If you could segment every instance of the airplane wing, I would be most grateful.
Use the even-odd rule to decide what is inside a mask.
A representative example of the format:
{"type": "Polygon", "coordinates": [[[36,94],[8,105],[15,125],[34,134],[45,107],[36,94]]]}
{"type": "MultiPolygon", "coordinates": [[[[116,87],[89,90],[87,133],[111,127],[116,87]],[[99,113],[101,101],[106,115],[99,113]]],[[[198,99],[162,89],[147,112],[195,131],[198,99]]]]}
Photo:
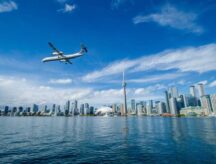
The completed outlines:
{"type": "Polygon", "coordinates": [[[65,61],[68,62],[70,64],[72,64],[72,62],[68,59],[65,61]]]}
{"type": "Polygon", "coordinates": [[[56,52],[60,55],[61,55],[61,52],[50,42],[48,42],[49,46],[56,52]]]}

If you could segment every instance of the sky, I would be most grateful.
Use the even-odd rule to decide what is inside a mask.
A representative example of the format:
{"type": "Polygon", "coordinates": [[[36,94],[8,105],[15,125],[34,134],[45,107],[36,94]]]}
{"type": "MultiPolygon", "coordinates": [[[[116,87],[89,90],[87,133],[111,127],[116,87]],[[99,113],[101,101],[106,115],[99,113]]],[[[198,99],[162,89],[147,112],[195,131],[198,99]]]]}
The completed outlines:
{"type": "Polygon", "coordinates": [[[81,103],[86,102],[97,106],[105,104],[119,103],[123,102],[122,89],[122,72],[125,71],[128,101],[133,98],[138,101],[145,100],[164,100],[164,90],[176,85],[180,94],[188,94],[190,85],[201,83],[205,84],[206,95],[216,93],[216,6],[216,0],[144,0],[105,0],[101,1],[95,0],[88,1],[84,0],[4,0],[0,0],[0,105],[20,105],[36,103],[41,104],[63,104],[68,100],[76,99],[81,103]],[[42,63],[41,60],[45,57],[51,56],[52,51],[47,42],[52,42],[57,48],[66,54],[79,51],[81,42],[88,47],[88,53],[81,57],[73,60],[71,65],[58,62],[42,63]]]}

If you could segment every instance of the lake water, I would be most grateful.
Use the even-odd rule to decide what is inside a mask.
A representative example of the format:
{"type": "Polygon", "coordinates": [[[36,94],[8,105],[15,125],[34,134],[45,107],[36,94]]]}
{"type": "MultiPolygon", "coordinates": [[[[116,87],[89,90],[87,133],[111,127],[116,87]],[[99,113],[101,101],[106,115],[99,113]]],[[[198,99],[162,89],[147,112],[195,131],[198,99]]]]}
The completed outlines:
{"type": "Polygon", "coordinates": [[[173,118],[151,117],[111,117],[109,118],[101,117],[15,117],[0,117],[0,163],[90,163],[184,163],[216,163],[216,118],[173,118]]]}

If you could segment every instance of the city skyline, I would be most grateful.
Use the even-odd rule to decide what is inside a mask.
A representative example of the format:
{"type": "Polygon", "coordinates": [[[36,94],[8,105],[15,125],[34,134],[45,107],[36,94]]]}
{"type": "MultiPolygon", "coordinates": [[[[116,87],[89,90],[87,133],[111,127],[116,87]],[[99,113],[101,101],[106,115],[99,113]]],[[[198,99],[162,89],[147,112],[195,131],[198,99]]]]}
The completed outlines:
{"type": "Polygon", "coordinates": [[[107,114],[111,116],[143,115],[148,116],[211,116],[216,116],[216,94],[207,94],[205,91],[205,86],[200,83],[195,86],[193,85],[188,88],[188,93],[183,94],[174,86],[170,87],[169,89],[164,91],[164,99],[160,101],[151,100],[145,101],[141,101],[133,99],[127,101],[126,94],[126,82],[124,78],[124,71],[122,84],[123,90],[122,98],[125,100],[122,102],[104,105],[98,108],[86,102],[84,103],[80,103],[76,100],[67,100],[63,106],[58,104],[46,105],[40,105],[34,104],[30,107],[31,106],[11,106],[7,105],[3,106],[0,106],[0,115],[7,116],[74,116],[79,115],[83,116],[90,115],[102,115],[107,114]]]}
{"type": "Polygon", "coordinates": [[[20,0],[7,0],[0,2],[0,32],[1,38],[0,45],[0,104],[22,105],[27,104],[51,104],[55,101],[62,105],[68,100],[76,100],[90,103],[97,106],[122,102],[122,92],[121,81],[122,71],[125,70],[126,74],[128,99],[146,100],[160,100],[164,99],[163,91],[171,86],[175,86],[184,93],[188,91],[188,87],[199,83],[205,84],[206,93],[215,94],[216,80],[215,74],[216,70],[216,37],[214,20],[215,10],[215,1],[199,1],[195,4],[186,0],[179,2],[175,0],[157,2],[150,0],[145,2],[126,0],[107,0],[100,2],[93,0],[90,5],[83,0],[77,1],[63,0],[65,1],[53,0],[32,2],[20,0]],[[81,59],[76,59],[72,66],[59,63],[44,64],[40,62],[42,58],[51,54],[47,41],[51,41],[66,52],[76,52],[80,43],[85,43],[89,50],[88,54],[81,59]]]}

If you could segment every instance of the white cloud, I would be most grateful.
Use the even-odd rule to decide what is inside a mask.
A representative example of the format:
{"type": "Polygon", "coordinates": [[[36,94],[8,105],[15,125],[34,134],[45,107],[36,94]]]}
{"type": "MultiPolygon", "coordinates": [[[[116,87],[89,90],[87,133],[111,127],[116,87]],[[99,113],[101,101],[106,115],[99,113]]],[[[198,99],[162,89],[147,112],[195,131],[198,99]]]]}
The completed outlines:
{"type": "Polygon", "coordinates": [[[6,76],[0,76],[0,95],[1,103],[13,105],[22,105],[35,103],[39,104],[46,103],[56,103],[63,104],[69,99],[78,99],[86,97],[87,95],[91,93],[92,89],[86,88],[78,88],[74,89],[74,88],[70,89],[66,88],[54,88],[49,86],[38,84],[32,81],[27,80],[23,80],[23,78],[12,77],[6,76]]]}
{"type": "Polygon", "coordinates": [[[206,80],[202,80],[204,81],[197,82],[195,85],[201,84],[206,85],[208,84],[208,81],[206,80]]]}
{"type": "Polygon", "coordinates": [[[6,12],[10,12],[14,10],[17,10],[18,8],[17,4],[13,1],[2,1],[4,2],[0,2],[0,13],[6,12]]]}
{"type": "Polygon", "coordinates": [[[215,87],[216,85],[216,80],[212,82],[209,84],[209,87],[215,87]]]}
{"type": "Polygon", "coordinates": [[[172,74],[174,73],[170,74],[165,74],[152,76],[144,78],[138,79],[131,79],[127,80],[127,82],[132,83],[148,83],[152,82],[150,83],[166,80],[175,79],[179,77],[183,76],[186,74],[176,73],[172,74]]]}
{"type": "Polygon", "coordinates": [[[163,6],[160,12],[159,13],[155,13],[148,15],[139,15],[134,18],[133,19],[134,24],[136,24],[146,22],[155,22],[162,26],[167,26],[178,29],[182,30],[186,30],[190,31],[194,33],[201,33],[203,32],[203,28],[196,23],[197,18],[197,14],[193,13],[189,13],[187,12],[181,11],[172,6],[168,4],[168,5],[163,6]]]}
{"type": "Polygon", "coordinates": [[[83,80],[83,81],[87,82],[91,82],[96,81],[101,78],[105,76],[108,76],[117,74],[121,72],[122,73],[123,71],[128,69],[134,66],[137,62],[136,60],[123,60],[121,61],[117,61],[111,64],[99,71],[95,71],[86,75],[82,78],[83,80]]]}
{"type": "Polygon", "coordinates": [[[209,44],[204,46],[183,48],[174,50],[169,50],[161,52],[157,54],[146,56],[131,60],[127,60],[117,61],[108,65],[100,70],[97,70],[86,75],[82,79],[83,81],[88,82],[92,82],[100,80],[104,80],[104,78],[119,74],[124,70],[126,70],[126,74],[131,73],[141,72],[149,70],[176,70],[179,72],[192,72],[190,71],[201,73],[216,70],[216,44],[209,44]]]}
{"type": "Polygon", "coordinates": [[[55,84],[68,84],[72,83],[72,79],[52,79],[48,81],[50,82],[48,83],[55,84]]]}
{"type": "MultiPolygon", "coordinates": [[[[21,78],[5,76],[0,76],[0,95],[1,105],[31,105],[33,102],[40,105],[45,104],[50,104],[54,103],[63,105],[68,100],[72,100],[77,99],[80,103],[87,102],[93,105],[98,105],[115,103],[119,103],[123,102],[123,91],[121,88],[119,89],[95,90],[91,88],[56,88],[44,85],[39,84],[35,82],[31,81],[21,78]]],[[[151,86],[144,88],[128,88],[127,91],[128,95],[128,99],[132,98],[136,98],[138,100],[161,99],[162,97],[156,95],[154,92],[159,89],[163,89],[165,86],[158,84],[157,85],[151,86]]]]}
{"type": "Polygon", "coordinates": [[[186,81],[185,80],[182,80],[178,81],[178,84],[181,85],[185,85],[186,83],[186,81]]]}
{"type": "Polygon", "coordinates": [[[76,9],[76,5],[75,4],[71,4],[65,3],[64,6],[64,8],[58,10],[59,12],[66,13],[70,13],[76,9]]]}

